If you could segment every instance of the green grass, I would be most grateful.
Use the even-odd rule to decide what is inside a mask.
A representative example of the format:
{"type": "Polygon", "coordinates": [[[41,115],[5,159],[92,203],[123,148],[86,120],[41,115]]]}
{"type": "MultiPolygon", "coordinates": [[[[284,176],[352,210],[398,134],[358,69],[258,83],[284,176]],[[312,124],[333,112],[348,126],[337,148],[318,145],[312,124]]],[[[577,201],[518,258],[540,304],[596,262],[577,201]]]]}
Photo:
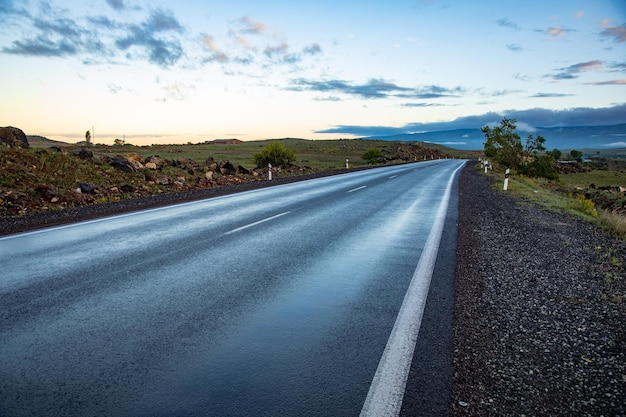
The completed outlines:
{"type": "MultiPolygon", "coordinates": [[[[621,182],[615,180],[624,179],[624,173],[613,171],[605,171],[595,170],[590,172],[574,174],[562,175],[558,181],[550,181],[540,178],[531,178],[515,175],[511,175],[508,186],[508,192],[526,202],[537,204],[550,210],[572,214],[584,220],[592,223],[618,237],[626,240],[626,216],[613,210],[609,210],[598,207],[593,201],[585,196],[585,192],[592,182],[596,187],[607,186],[615,186],[621,182]]],[[[490,171],[487,175],[502,179],[494,184],[495,189],[503,190],[504,174],[490,171]]],[[[621,198],[618,193],[615,198],[621,198]]]]}
{"type": "Polygon", "coordinates": [[[566,185],[573,188],[576,187],[585,189],[593,183],[596,187],[607,186],[626,186],[626,172],[601,170],[595,170],[588,172],[577,173],[571,174],[564,174],[560,175],[560,180],[566,185]]]}

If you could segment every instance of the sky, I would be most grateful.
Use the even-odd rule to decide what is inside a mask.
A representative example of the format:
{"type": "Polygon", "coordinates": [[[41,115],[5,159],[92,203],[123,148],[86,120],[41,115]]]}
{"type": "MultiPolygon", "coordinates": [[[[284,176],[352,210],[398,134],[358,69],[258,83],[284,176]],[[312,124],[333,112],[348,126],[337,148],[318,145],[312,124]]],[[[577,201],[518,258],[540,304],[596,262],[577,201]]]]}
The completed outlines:
{"type": "Polygon", "coordinates": [[[112,144],[117,137],[135,145],[181,143],[230,138],[249,140],[291,137],[310,139],[336,139],[472,127],[498,123],[502,117],[515,117],[520,128],[626,123],[626,0],[409,0],[371,1],[320,0],[313,2],[266,0],[176,0],[0,0],[0,126],[16,126],[28,134],[69,142],[81,141],[90,130],[95,143],[112,144]]]}

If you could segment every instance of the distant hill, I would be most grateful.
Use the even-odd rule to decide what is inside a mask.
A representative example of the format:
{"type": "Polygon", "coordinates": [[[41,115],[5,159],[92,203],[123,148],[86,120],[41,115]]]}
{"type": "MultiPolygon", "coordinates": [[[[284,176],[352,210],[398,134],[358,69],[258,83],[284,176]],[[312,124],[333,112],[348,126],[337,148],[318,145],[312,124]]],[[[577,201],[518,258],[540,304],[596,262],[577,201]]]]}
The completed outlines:
{"type": "MultiPolygon", "coordinates": [[[[549,128],[537,127],[534,132],[517,131],[524,143],[529,134],[543,136],[546,140],[546,148],[550,150],[555,148],[560,150],[583,149],[603,149],[626,148],[626,123],[617,125],[605,126],[553,127],[549,128]]],[[[461,150],[479,150],[483,148],[485,138],[479,127],[474,129],[464,129],[384,136],[360,138],[366,140],[413,141],[434,143],[461,150]]]]}
{"type": "Polygon", "coordinates": [[[31,147],[44,148],[55,146],[58,147],[65,147],[75,145],[65,142],[52,140],[42,136],[34,135],[27,135],[27,139],[31,147]]]}

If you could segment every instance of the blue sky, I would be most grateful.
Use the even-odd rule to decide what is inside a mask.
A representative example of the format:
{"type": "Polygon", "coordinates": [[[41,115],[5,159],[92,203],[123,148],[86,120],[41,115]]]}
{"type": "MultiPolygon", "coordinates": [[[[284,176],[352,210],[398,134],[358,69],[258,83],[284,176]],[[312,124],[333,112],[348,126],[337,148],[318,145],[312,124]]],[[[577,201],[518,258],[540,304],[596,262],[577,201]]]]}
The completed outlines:
{"type": "Polygon", "coordinates": [[[327,1],[232,1],[54,0],[0,0],[0,125],[21,127],[26,133],[72,142],[83,139],[86,130],[94,129],[96,143],[111,143],[117,137],[136,144],[191,142],[234,137],[244,140],[290,137],[329,139],[458,128],[497,122],[502,115],[517,117],[520,127],[626,123],[626,3],[622,0],[463,1],[459,0],[327,1]]]}

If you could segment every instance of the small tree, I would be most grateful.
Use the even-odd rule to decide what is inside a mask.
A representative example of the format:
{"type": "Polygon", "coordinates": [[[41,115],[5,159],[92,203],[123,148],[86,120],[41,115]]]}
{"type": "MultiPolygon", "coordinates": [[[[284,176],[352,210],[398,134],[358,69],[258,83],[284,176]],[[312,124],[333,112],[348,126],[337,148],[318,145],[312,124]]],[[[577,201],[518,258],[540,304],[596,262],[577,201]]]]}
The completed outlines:
{"type": "Polygon", "coordinates": [[[260,152],[253,155],[254,163],[259,167],[264,167],[270,164],[275,167],[287,168],[295,162],[296,158],[294,150],[286,147],[278,142],[271,142],[263,149],[260,152]]]}
{"type": "Polygon", "coordinates": [[[505,167],[513,169],[519,169],[523,158],[523,146],[519,135],[515,132],[516,126],[516,119],[503,118],[500,125],[493,128],[485,125],[481,130],[485,136],[486,140],[484,143],[484,150],[487,157],[492,159],[505,167]]]}
{"type": "Polygon", "coordinates": [[[570,156],[575,160],[580,163],[582,163],[582,156],[583,156],[582,152],[581,152],[577,150],[571,150],[570,152],[570,156]]]}
{"type": "Polygon", "coordinates": [[[85,141],[87,145],[89,145],[91,141],[91,134],[89,130],[88,129],[85,133],[85,141]]]}
{"type": "Polygon", "coordinates": [[[381,159],[384,159],[384,156],[382,152],[377,148],[370,148],[362,155],[362,159],[366,160],[369,164],[374,164],[379,163],[381,159]]]}

